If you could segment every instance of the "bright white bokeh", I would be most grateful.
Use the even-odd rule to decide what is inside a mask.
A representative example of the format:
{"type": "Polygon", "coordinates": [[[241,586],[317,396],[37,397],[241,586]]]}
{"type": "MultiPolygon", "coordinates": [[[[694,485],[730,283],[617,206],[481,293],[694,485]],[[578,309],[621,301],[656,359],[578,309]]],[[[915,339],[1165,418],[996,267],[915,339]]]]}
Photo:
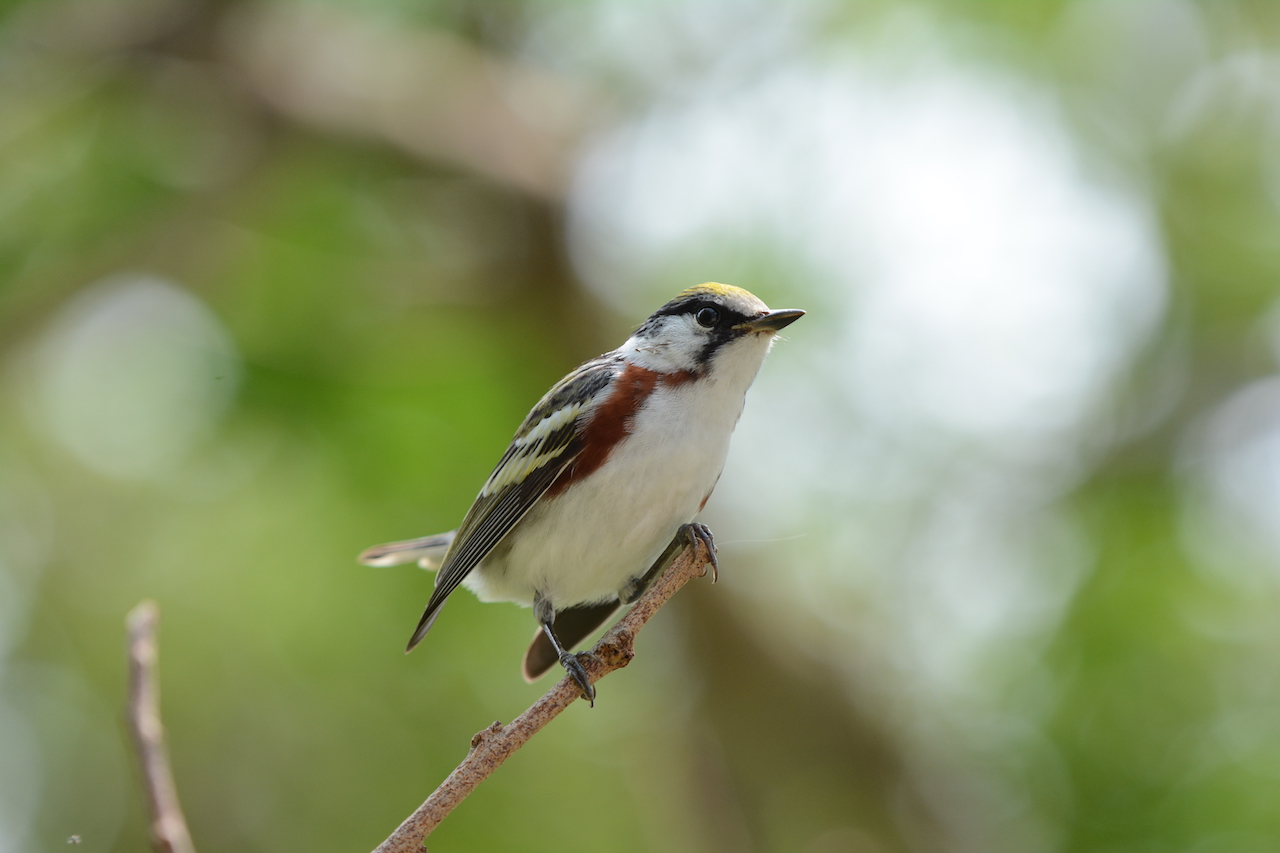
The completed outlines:
{"type": "Polygon", "coordinates": [[[85,466],[105,475],[130,480],[160,480],[171,473],[213,432],[234,397],[240,366],[235,346],[217,318],[201,301],[169,281],[148,275],[122,274],[99,282],[83,291],[57,314],[39,340],[32,355],[30,409],[40,433],[50,435],[85,466]]]}
{"type": "Polygon", "coordinates": [[[1188,477],[1185,532],[1188,544],[1201,565],[1233,585],[1255,594],[1280,582],[1280,375],[1251,382],[1217,406],[1188,440],[1182,456],[1188,477]]]}
{"type": "MultiPolygon", "coordinates": [[[[1047,639],[1089,565],[1082,539],[1054,502],[1086,474],[1092,457],[1107,443],[1103,408],[1163,318],[1167,286],[1163,253],[1147,199],[1135,189],[1109,183],[1091,169],[1047,94],[996,70],[955,61],[917,18],[903,24],[921,53],[909,63],[890,63],[870,54],[802,50],[805,17],[786,12],[767,38],[744,37],[743,47],[770,69],[726,56],[676,90],[648,81],[653,105],[587,150],[570,201],[572,257],[589,286],[629,315],[638,316],[682,286],[713,278],[747,286],[777,307],[805,307],[811,314],[786,332],[753,390],[724,476],[709,510],[724,540],[776,541],[766,552],[787,565],[786,580],[771,572],[735,579],[785,631],[798,606],[850,641],[851,656],[868,653],[904,673],[903,687],[979,696],[985,688],[975,674],[999,644],[1047,639]],[[1079,439],[1097,421],[1097,439],[1079,439]]],[[[754,6],[757,25],[768,27],[768,15],[754,6]]],[[[702,19],[691,11],[692,43],[702,19]]]]}

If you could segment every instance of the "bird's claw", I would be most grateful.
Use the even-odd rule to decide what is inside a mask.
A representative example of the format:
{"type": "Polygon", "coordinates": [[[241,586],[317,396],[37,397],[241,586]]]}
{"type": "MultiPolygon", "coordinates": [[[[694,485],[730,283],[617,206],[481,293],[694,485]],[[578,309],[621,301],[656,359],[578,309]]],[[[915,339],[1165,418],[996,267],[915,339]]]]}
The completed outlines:
{"type": "Polygon", "coordinates": [[[596,692],[588,677],[585,669],[577,656],[566,651],[560,657],[561,664],[580,689],[583,695],[588,701],[591,707],[594,707],[594,700],[596,696],[596,692]]]}
{"type": "Polygon", "coordinates": [[[700,543],[705,547],[711,568],[712,582],[715,583],[718,579],[718,565],[717,550],[711,530],[704,524],[697,522],[693,522],[685,525],[685,534],[690,544],[695,546],[700,543]]]}

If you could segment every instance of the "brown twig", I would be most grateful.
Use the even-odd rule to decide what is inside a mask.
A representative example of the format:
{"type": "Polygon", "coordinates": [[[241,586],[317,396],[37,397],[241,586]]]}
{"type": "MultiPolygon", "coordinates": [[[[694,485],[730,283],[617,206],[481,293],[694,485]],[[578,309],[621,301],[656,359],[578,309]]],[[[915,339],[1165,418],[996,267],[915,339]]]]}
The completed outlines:
{"type": "MultiPolygon", "coordinates": [[[[423,841],[457,805],[504,761],[545,725],[583,694],[570,677],[566,677],[506,727],[497,722],[473,736],[469,754],[424,803],[375,849],[374,853],[422,853],[423,841]]],[[[627,665],[634,656],[634,640],[637,633],[665,602],[689,580],[706,573],[706,565],[714,559],[707,543],[699,540],[697,544],[686,548],[650,587],[629,612],[601,638],[590,655],[581,660],[592,684],[613,671],[627,665]]]]}
{"type": "Polygon", "coordinates": [[[159,711],[159,688],[156,673],[158,654],[156,631],[159,618],[159,607],[154,601],[143,600],[127,616],[129,672],[129,688],[127,718],[139,758],[143,784],[150,808],[152,847],[159,853],[196,853],[179,802],[172,774],[159,711]]]}

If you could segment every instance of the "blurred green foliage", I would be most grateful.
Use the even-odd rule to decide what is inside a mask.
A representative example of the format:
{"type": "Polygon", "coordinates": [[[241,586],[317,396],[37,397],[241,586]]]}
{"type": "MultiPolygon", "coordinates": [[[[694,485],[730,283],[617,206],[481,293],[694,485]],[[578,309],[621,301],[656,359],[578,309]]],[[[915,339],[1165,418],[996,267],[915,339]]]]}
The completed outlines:
{"type": "MultiPolygon", "coordinates": [[[[1280,350],[1280,10],[1265,2],[746,3],[221,3],[167,0],[27,0],[0,6],[0,851],[143,849],[148,828],[123,726],[123,616],[143,596],[160,601],[164,713],[178,782],[197,846],[204,850],[371,850],[446,776],[478,729],[521,712],[547,685],[524,686],[516,666],[533,624],[527,613],[458,595],[419,652],[399,654],[431,586],[419,571],[360,569],[353,556],[371,543],[451,529],[532,402],[574,363],[618,344],[646,312],[696,280],[732,278],[773,303],[812,310],[766,366],[742,424],[774,423],[733,454],[711,518],[722,535],[722,584],[686,589],[642,636],[636,664],[602,684],[596,709],[572,708],[492,776],[430,839],[431,850],[1129,851],[1268,852],[1280,846],[1280,399],[1274,384],[1280,350]],[[859,145],[912,94],[902,82],[927,71],[947,110],[962,78],[1071,151],[1071,188],[1149,214],[1161,280],[1151,291],[1116,273],[1119,290],[1148,293],[1149,329],[1104,310],[1067,349],[1098,344],[1115,362],[1080,361],[1087,402],[1038,401],[1055,428],[946,429],[910,421],[911,377],[849,356],[873,332],[903,343],[907,368],[948,360],[892,322],[856,331],[889,287],[870,244],[907,186],[876,187],[859,145]],[[851,58],[882,112],[849,126],[815,111],[812,126],[794,127],[785,102],[748,97],[851,58]],[[743,220],[698,231],[708,185],[677,177],[662,191],[653,162],[712,176],[724,161],[738,164],[719,201],[743,220]],[[751,140],[709,124],[721,105],[786,134],[779,154],[753,160],[751,140]],[[1006,577],[963,562],[964,534],[979,530],[1016,557],[1006,577]],[[827,140],[848,170],[807,184],[788,176],[827,140]],[[818,201],[832,190],[872,199],[870,216],[833,223],[818,201]],[[895,410],[849,379],[863,368],[900,393],[895,410]],[[203,411],[187,432],[124,429],[203,411]],[[684,149],[671,134],[705,120],[709,143],[684,149]],[[766,191],[779,183],[811,205],[812,220],[766,191]],[[832,228],[836,251],[806,251],[806,238],[832,228]],[[958,546],[938,533],[947,512],[963,520],[958,546]],[[146,403],[173,380],[191,396],[146,403]]],[[[953,308],[928,316],[974,330],[963,347],[1015,366],[1024,357],[984,324],[1017,306],[1021,283],[994,300],[959,269],[935,294],[953,308]]],[[[961,175],[1000,167],[930,129],[961,175]]],[[[925,182],[919,214],[958,204],[946,187],[925,182]]],[[[960,193],[958,221],[978,217],[982,201],[960,193]]],[[[1036,336],[1057,340],[1054,314],[1036,336]]]]}

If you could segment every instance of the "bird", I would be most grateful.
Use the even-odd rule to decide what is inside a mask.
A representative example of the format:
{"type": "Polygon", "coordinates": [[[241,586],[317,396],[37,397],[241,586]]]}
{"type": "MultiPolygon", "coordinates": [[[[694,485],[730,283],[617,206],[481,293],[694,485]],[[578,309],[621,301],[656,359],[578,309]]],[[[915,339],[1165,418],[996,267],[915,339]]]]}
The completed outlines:
{"type": "Polygon", "coordinates": [[[714,561],[715,542],[708,527],[695,521],[718,482],[749,389],[780,331],[806,313],[798,309],[773,310],[746,289],[710,281],[684,290],[649,316],[619,348],[586,361],[554,385],[530,411],[456,531],[373,546],[357,558],[368,566],[388,566],[413,562],[437,571],[433,591],[405,651],[419,644],[438,618],[445,600],[462,584],[484,602],[510,601],[531,608],[538,625],[523,661],[522,676],[531,684],[559,662],[593,707],[596,693],[573,649],[623,605],[634,603],[657,575],[685,545],[701,539],[714,561]]]}

